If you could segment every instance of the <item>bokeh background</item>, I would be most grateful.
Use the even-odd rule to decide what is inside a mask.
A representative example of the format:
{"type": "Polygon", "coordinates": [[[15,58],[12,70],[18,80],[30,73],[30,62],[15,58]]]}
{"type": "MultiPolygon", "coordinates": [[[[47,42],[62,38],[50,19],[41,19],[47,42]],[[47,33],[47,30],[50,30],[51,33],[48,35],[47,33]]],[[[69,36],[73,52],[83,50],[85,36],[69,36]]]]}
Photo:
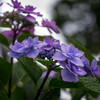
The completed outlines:
{"type": "MultiPolygon", "coordinates": [[[[32,5],[36,7],[37,7],[37,11],[39,11],[43,14],[44,18],[49,18],[47,19],[55,21],[60,29],[61,33],[60,35],[52,35],[56,38],[59,39],[63,42],[65,42],[69,45],[70,44],[68,40],[67,41],[67,36],[69,36],[75,39],[76,39],[82,43],[82,45],[86,47],[96,58],[98,61],[100,54],[100,0],[19,0],[17,1],[21,1],[22,5],[32,5]]],[[[68,89],[66,90],[62,90],[61,93],[61,100],[70,100],[72,99],[70,94],[70,90],[68,89]]],[[[4,6],[0,8],[0,11],[4,12],[5,11],[9,9],[10,10],[12,9],[4,3],[4,6]]],[[[36,32],[40,33],[39,34],[48,34],[47,31],[42,29],[42,33],[41,32],[41,30],[36,32]]],[[[0,0],[0,2],[4,1],[9,3],[12,1],[8,0],[0,0]]],[[[84,97],[80,99],[83,100],[85,100],[85,97],[84,97]]],[[[74,93],[73,94],[74,96],[74,93]]]]}

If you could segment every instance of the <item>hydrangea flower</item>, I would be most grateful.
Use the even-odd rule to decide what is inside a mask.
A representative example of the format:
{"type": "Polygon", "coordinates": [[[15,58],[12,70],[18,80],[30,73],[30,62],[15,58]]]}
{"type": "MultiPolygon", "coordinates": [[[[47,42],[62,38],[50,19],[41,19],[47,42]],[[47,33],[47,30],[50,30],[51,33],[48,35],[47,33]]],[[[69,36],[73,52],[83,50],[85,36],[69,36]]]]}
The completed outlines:
{"type": "Polygon", "coordinates": [[[43,18],[42,23],[43,28],[44,27],[48,27],[47,28],[50,33],[52,33],[51,29],[52,30],[58,34],[59,33],[60,33],[57,26],[56,27],[56,23],[52,21],[48,21],[47,18],[45,21],[43,18]]]}
{"type": "Polygon", "coordinates": [[[43,16],[39,13],[41,12],[35,12],[33,11],[37,8],[29,5],[24,8],[20,10],[24,13],[27,13],[29,15],[30,14],[34,14],[34,15],[42,17],[43,16]]]}
{"type": "Polygon", "coordinates": [[[23,56],[26,56],[30,58],[36,58],[38,56],[39,52],[39,46],[41,45],[38,45],[38,37],[35,37],[33,40],[32,37],[28,37],[28,39],[23,40],[21,43],[17,42],[16,41],[15,45],[10,45],[10,49],[13,51],[8,52],[8,56],[12,57],[19,58],[23,56]]]}
{"type": "Polygon", "coordinates": [[[42,44],[43,44],[41,48],[41,52],[39,53],[39,57],[43,58],[47,57],[48,59],[51,58],[52,58],[52,57],[56,51],[57,50],[61,49],[60,48],[60,44],[59,40],[54,40],[53,37],[50,41],[50,38],[46,36],[45,39],[44,39],[42,44]]]}
{"type": "Polygon", "coordinates": [[[18,10],[26,14],[27,14],[26,17],[26,18],[32,22],[35,22],[36,20],[37,19],[33,16],[31,15],[34,15],[42,17],[43,16],[39,13],[41,12],[37,12],[33,11],[37,8],[29,5],[28,6],[24,6],[26,7],[18,10]]]}
{"type": "Polygon", "coordinates": [[[52,48],[59,49],[60,49],[61,45],[60,47],[60,43],[59,40],[55,40],[52,38],[51,40],[47,35],[44,40],[43,39],[44,45],[42,48],[45,50],[51,50],[52,48]]]}
{"type": "Polygon", "coordinates": [[[69,62],[70,63],[67,63],[63,61],[59,61],[59,64],[63,67],[65,68],[61,71],[62,80],[63,79],[65,81],[71,82],[75,82],[79,81],[78,76],[78,75],[82,76],[86,75],[86,73],[82,67],[81,66],[77,66],[69,62]]]}
{"type": "Polygon", "coordinates": [[[84,65],[81,59],[79,58],[83,56],[84,52],[81,51],[74,47],[74,45],[72,45],[69,47],[68,47],[64,44],[62,44],[61,47],[61,51],[55,53],[53,57],[54,60],[63,61],[67,60],[76,65],[77,66],[84,66],[84,65]]]}
{"type": "Polygon", "coordinates": [[[33,16],[32,15],[40,16],[41,17],[42,15],[40,14],[40,12],[34,12],[35,9],[36,9],[35,7],[29,5],[28,6],[25,6],[25,8],[23,6],[21,6],[21,3],[16,0],[14,1],[14,0],[12,0],[12,3],[13,5],[10,4],[8,3],[6,3],[15,9],[16,7],[17,11],[19,14],[21,12],[27,14],[25,17],[25,18],[27,18],[29,21],[34,22],[36,21],[36,18],[33,16]],[[31,14],[33,14],[31,15],[31,14]]]}
{"type": "Polygon", "coordinates": [[[62,44],[61,47],[61,51],[56,52],[52,58],[55,60],[57,60],[59,64],[63,67],[65,68],[61,71],[62,80],[63,79],[65,81],[74,82],[72,81],[77,82],[79,80],[78,77],[78,75],[82,76],[86,74],[86,73],[82,67],[84,66],[84,65],[80,57],[82,57],[84,53],[84,52],[81,51],[76,48],[72,45],[69,47],[68,47],[64,44],[62,44]]]}
{"type": "Polygon", "coordinates": [[[21,6],[21,2],[16,1],[18,0],[13,1],[15,0],[11,0],[11,1],[13,5],[12,5],[8,3],[7,4],[15,9],[16,7],[16,9],[20,9],[24,7],[21,6]]]}
{"type": "Polygon", "coordinates": [[[89,76],[94,76],[95,78],[94,74],[98,76],[99,78],[100,76],[100,68],[97,64],[97,61],[95,60],[93,60],[90,67],[89,60],[84,56],[83,55],[82,60],[84,64],[84,70],[86,71],[89,76]]]}

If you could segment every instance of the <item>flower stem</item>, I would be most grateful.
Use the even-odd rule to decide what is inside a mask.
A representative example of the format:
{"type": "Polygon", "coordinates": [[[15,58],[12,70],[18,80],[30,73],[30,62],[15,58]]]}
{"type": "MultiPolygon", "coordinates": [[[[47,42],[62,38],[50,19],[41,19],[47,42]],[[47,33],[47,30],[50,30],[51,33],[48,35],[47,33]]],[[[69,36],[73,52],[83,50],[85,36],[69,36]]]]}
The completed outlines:
{"type": "Polygon", "coordinates": [[[12,57],[10,61],[11,65],[12,68],[11,69],[11,74],[8,86],[8,97],[11,98],[11,88],[12,80],[12,76],[13,64],[13,58],[12,57]]]}
{"type": "MultiPolygon", "coordinates": [[[[12,77],[13,65],[13,58],[10,59],[11,69],[11,73],[8,85],[8,97],[11,98],[11,89],[12,81],[12,77]]],[[[15,44],[16,36],[16,31],[14,31],[14,35],[12,43],[14,45],[15,44]]]]}
{"type": "Polygon", "coordinates": [[[51,69],[48,69],[47,73],[39,89],[38,90],[37,94],[34,100],[38,100],[42,90],[44,86],[49,75],[51,71],[51,69]]]}
{"type": "Polygon", "coordinates": [[[49,75],[51,71],[53,66],[58,62],[56,61],[50,65],[47,72],[45,77],[39,89],[38,90],[37,94],[34,100],[38,100],[44,86],[49,75]]]}

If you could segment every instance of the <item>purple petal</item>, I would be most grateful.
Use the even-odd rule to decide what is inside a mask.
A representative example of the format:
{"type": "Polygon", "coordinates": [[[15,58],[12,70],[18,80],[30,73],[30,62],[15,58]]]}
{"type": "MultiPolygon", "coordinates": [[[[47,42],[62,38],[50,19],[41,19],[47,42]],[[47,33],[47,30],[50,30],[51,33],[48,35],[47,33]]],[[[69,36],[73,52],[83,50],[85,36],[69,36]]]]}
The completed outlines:
{"type": "Polygon", "coordinates": [[[33,38],[29,36],[28,39],[29,42],[32,43],[33,43],[33,38]]]}
{"type": "Polygon", "coordinates": [[[70,70],[62,70],[61,73],[62,78],[64,81],[71,82],[78,82],[79,81],[78,76],[78,75],[74,73],[69,71],[70,70]]]}
{"type": "Polygon", "coordinates": [[[66,62],[62,61],[58,61],[59,64],[63,67],[69,69],[66,62]]]}
{"type": "Polygon", "coordinates": [[[30,15],[27,15],[26,17],[29,21],[34,22],[36,21],[36,18],[30,15]]]}
{"type": "Polygon", "coordinates": [[[91,68],[92,70],[96,70],[97,66],[97,61],[95,60],[93,60],[91,64],[91,68]]]}
{"type": "Polygon", "coordinates": [[[74,45],[71,45],[69,48],[69,52],[72,53],[74,53],[75,49],[74,45]]]}
{"type": "Polygon", "coordinates": [[[79,75],[82,76],[87,74],[83,69],[77,66],[72,66],[73,71],[79,75]]]}
{"type": "Polygon", "coordinates": [[[42,48],[45,50],[51,50],[53,47],[49,45],[46,46],[42,48]]]}
{"type": "Polygon", "coordinates": [[[66,56],[64,56],[62,52],[56,52],[52,58],[55,60],[62,61],[66,60],[66,56]]]}
{"type": "Polygon", "coordinates": [[[13,38],[14,34],[12,30],[5,30],[7,31],[3,31],[2,33],[5,37],[9,38],[13,38]]]}
{"type": "Polygon", "coordinates": [[[50,39],[47,35],[43,41],[49,44],[51,40],[50,39]]]}
{"type": "Polygon", "coordinates": [[[75,56],[78,57],[82,57],[84,54],[85,53],[81,51],[76,48],[75,51],[75,56]]]}
{"type": "Polygon", "coordinates": [[[90,70],[90,66],[89,61],[84,55],[81,60],[83,61],[84,65],[88,67],[90,70]]]}
{"type": "Polygon", "coordinates": [[[10,45],[9,48],[14,51],[16,52],[18,49],[22,47],[20,43],[18,42],[16,42],[15,45],[10,45]]]}
{"type": "Polygon", "coordinates": [[[32,58],[36,58],[38,56],[39,52],[39,50],[37,49],[35,50],[31,50],[31,51],[27,53],[27,57],[32,58]]]}
{"type": "Polygon", "coordinates": [[[61,45],[61,50],[65,53],[67,54],[69,50],[69,48],[64,44],[61,45]]]}
{"type": "Polygon", "coordinates": [[[69,59],[68,60],[77,66],[84,66],[84,65],[81,59],[77,57],[72,57],[69,59]]]}
{"type": "Polygon", "coordinates": [[[92,72],[95,74],[99,77],[100,77],[100,68],[94,71],[92,72]]]}
{"type": "Polygon", "coordinates": [[[36,44],[38,41],[38,36],[36,36],[33,40],[33,44],[36,44]]]}
{"type": "Polygon", "coordinates": [[[6,54],[10,57],[18,58],[22,57],[22,55],[18,53],[11,51],[6,54]]]}

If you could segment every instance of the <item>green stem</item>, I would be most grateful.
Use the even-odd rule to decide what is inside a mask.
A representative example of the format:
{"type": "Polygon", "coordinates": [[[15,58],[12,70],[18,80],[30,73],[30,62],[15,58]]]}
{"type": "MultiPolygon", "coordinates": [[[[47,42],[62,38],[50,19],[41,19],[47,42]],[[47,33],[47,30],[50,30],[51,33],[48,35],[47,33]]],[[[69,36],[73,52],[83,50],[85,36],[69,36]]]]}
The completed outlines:
{"type": "MultiPolygon", "coordinates": [[[[8,97],[11,98],[11,91],[12,81],[12,77],[13,65],[13,58],[10,59],[11,69],[11,73],[8,85],[8,97]]],[[[14,35],[12,43],[14,45],[15,44],[16,36],[16,32],[14,30],[14,35]]]]}
{"type": "Polygon", "coordinates": [[[49,66],[48,70],[44,79],[39,89],[38,90],[37,94],[34,100],[38,100],[43,88],[44,88],[44,86],[46,82],[51,71],[53,66],[55,65],[57,61],[54,62],[54,63],[49,66]]]}
{"type": "Polygon", "coordinates": [[[42,90],[44,86],[49,75],[51,71],[50,68],[47,72],[47,73],[39,89],[38,90],[37,94],[34,100],[38,100],[42,90]]]}

